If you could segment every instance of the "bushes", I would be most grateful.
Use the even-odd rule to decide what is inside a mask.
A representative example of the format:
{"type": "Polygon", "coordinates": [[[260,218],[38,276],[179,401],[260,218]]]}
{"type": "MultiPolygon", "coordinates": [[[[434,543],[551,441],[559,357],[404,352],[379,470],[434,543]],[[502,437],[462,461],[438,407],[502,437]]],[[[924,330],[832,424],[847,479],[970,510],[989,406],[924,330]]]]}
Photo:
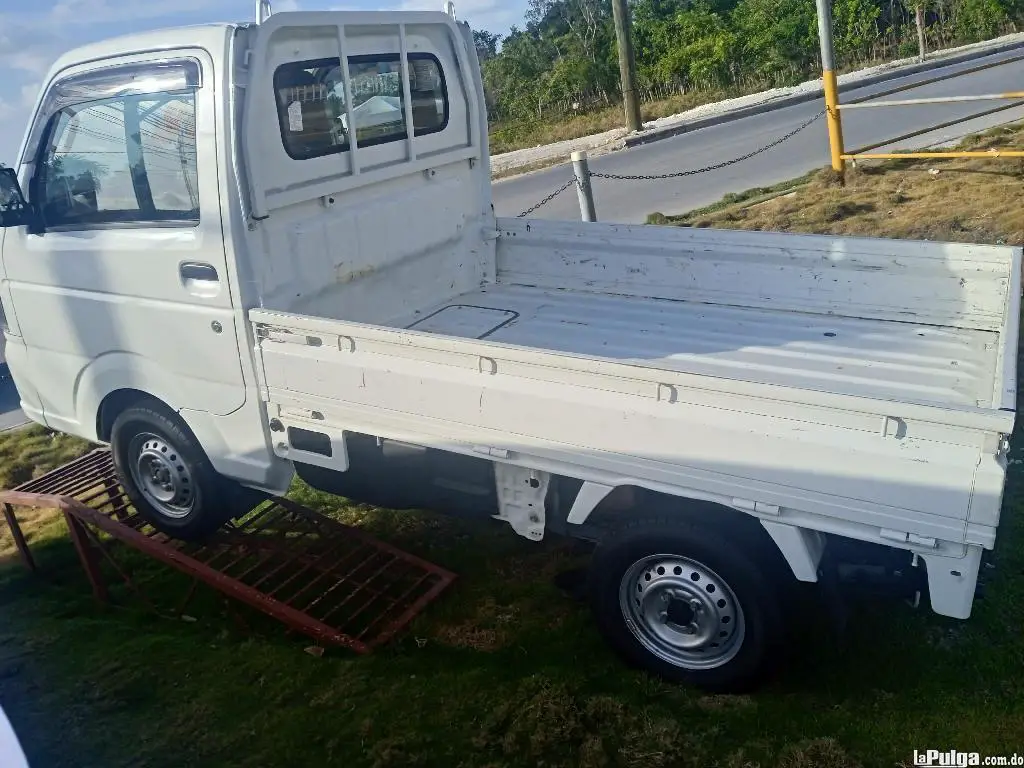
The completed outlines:
{"type": "Polygon", "coordinates": [[[974,41],[987,39],[998,35],[1010,20],[1006,4],[999,0],[959,0],[955,5],[953,16],[953,28],[957,37],[966,41],[974,41]]]}

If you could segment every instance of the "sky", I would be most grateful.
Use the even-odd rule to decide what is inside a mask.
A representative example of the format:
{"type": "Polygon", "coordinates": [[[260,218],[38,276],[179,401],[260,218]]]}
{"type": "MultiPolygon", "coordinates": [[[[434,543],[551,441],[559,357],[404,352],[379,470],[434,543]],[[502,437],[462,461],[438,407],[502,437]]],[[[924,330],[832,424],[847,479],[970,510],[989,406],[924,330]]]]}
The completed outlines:
{"type": "MultiPolygon", "coordinates": [[[[13,164],[37,93],[50,64],[62,53],[79,45],[118,35],[164,27],[219,21],[252,21],[256,2],[249,0],[0,0],[0,162],[13,164]]],[[[513,24],[521,24],[527,0],[455,0],[457,17],[474,27],[504,35],[513,24]]],[[[274,11],[303,10],[443,10],[443,0],[273,0],[274,11]]]]}

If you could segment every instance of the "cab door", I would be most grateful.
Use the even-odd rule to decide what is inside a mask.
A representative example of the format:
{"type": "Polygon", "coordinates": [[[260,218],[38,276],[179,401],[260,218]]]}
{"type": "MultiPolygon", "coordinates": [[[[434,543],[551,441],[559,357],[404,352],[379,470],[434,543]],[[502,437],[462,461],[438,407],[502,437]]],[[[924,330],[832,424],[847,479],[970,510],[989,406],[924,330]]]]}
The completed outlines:
{"type": "Polygon", "coordinates": [[[38,218],[37,225],[7,229],[3,252],[6,280],[4,294],[14,310],[9,336],[22,357],[17,370],[49,427],[94,437],[97,399],[113,389],[133,388],[158,396],[171,406],[227,415],[246,402],[223,238],[219,195],[213,62],[204,50],[183,50],[152,57],[134,56],[66,70],[50,83],[31,131],[20,174],[38,218]]]}

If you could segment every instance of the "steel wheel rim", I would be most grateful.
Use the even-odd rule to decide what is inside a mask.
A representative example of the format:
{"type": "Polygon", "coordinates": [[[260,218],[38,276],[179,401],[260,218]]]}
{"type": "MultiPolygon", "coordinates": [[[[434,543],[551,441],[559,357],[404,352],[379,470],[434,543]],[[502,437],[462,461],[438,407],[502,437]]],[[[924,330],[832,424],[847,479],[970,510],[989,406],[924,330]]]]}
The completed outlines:
{"type": "Polygon", "coordinates": [[[163,437],[152,433],[141,433],[132,439],[128,453],[130,470],[134,484],[150,504],[162,515],[172,519],[182,519],[192,512],[195,502],[195,486],[190,472],[179,451],[163,437]]]}
{"type": "Polygon", "coordinates": [[[628,628],[645,649],[663,661],[684,669],[701,670],[719,667],[731,661],[740,650],[745,634],[745,622],[741,605],[727,582],[711,569],[695,560],[678,555],[656,554],[638,560],[625,571],[619,586],[619,605],[628,628]]]}

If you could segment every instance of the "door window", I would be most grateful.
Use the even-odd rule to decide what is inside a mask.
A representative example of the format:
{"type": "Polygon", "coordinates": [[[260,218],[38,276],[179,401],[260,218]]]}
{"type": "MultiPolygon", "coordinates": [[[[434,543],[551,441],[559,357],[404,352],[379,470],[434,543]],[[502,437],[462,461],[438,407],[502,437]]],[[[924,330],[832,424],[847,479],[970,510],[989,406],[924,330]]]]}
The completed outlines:
{"type": "Polygon", "coordinates": [[[77,229],[101,226],[196,226],[199,222],[198,180],[194,90],[169,93],[134,94],[79,103],[64,107],[53,116],[46,137],[46,146],[36,178],[39,206],[46,229],[77,229]]]}

